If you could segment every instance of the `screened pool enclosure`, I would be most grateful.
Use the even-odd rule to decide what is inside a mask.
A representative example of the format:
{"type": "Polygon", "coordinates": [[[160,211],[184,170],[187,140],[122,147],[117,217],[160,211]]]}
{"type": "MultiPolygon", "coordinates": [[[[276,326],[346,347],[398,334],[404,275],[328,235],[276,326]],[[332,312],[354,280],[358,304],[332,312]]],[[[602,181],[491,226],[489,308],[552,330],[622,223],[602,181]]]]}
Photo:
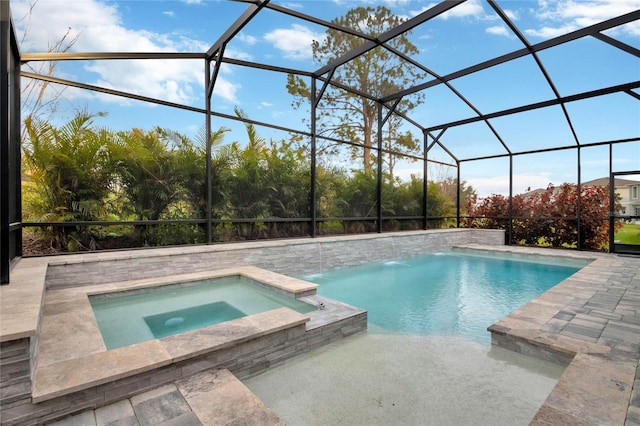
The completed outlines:
{"type": "Polygon", "coordinates": [[[11,260],[24,255],[165,245],[200,244],[257,239],[473,226],[506,229],[506,244],[531,244],[638,253],[638,241],[621,239],[622,231],[640,232],[640,3],[600,0],[581,3],[492,0],[357,3],[262,1],[206,2],[25,2],[0,0],[1,38],[0,122],[2,283],[8,283],[11,260]],[[71,24],[49,29],[51,40],[43,41],[40,25],[57,23],[57,10],[74,9],[87,20],[80,31],[71,24]],[[110,22],[87,18],[87,7],[95,7],[110,22]],[[53,251],[27,251],[27,238],[53,251]],[[606,230],[605,242],[593,235],[596,228],[606,230]],[[191,8],[188,22],[177,6],[191,8]]]}

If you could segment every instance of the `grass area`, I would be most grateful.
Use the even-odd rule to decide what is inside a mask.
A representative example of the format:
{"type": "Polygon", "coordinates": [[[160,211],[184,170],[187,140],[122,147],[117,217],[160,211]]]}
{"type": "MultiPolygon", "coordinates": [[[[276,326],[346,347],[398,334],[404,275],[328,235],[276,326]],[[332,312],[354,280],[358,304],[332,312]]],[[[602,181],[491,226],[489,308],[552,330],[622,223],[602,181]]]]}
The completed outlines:
{"type": "Polygon", "coordinates": [[[614,239],[616,243],[623,244],[636,244],[640,245],[640,224],[635,224],[625,223],[624,228],[616,233],[614,239]]]}

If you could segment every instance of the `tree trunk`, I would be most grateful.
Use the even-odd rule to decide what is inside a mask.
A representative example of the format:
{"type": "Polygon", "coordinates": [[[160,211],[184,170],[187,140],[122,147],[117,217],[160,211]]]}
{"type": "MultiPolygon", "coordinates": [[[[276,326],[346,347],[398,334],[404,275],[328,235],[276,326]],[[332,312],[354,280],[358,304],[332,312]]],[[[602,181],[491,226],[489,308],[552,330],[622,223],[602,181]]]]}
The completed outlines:
{"type": "Polygon", "coordinates": [[[372,170],[371,154],[372,142],[372,126],[374,121],[372,115],[370,111],[369,105],[366,99],[362,97],[363,125],[364,138],[363,145],[364,143],[363,161],[364,171],[369,174],[372,170]]]}

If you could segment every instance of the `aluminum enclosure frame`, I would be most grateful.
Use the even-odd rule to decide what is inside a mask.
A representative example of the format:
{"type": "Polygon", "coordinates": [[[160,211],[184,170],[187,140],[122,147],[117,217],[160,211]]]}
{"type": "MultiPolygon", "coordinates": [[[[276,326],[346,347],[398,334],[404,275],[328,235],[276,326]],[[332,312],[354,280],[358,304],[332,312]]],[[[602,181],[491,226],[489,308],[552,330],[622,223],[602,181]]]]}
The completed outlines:
{"type": "Polygon", "coordinates": [[[0,1],[0,165],[0,284],[8,284],[11,264],[14,259],[22,255],[21,220],[22,213],[21,206],[21,185],[20,164],[21,160],[20,137],[20,55],[13,23],[10,16],[9,3],[5,1],[0,1]]]}
{"type": "MultiPolygon", "coordinates": [[[[2,282],[9,282],[9,266],[12,259],[21,255],[19,235],[23,226],[42,226],[46,223],[21,223],[20,197],[19,76],[80,88],[203,114],[208,138],[212,135],[212,121],[215,117],[239,121],[309,137],[311,142],[311,165],[310,216],[306,218],[287,219],[282,222],[306,221],[310,223],[310,237],[316,236],[317,224],[323,220],[348,220],[357,218],[318,218],[316,212],[316,145],[318,140],[360,145],[323,136],[317,132],[317,108],[329,86],[368,98],[377,104],[378,126],[382,127],[391,114],[395,114],[417,128],[423,137],[423,153],[414,159],[423,162],[423,216],[408,219],[421,219],[425,230],[431,217],[427,209],[428,173],[429,151],[436,146],[451,157],[452,163],[439,163],[455,168],[459,183],[464,163],[499,158],[509,158],[509,195],[513,198],[513,158],[521,155],[576,149],[578,188],[581,184],[581,149],[596,146],[609,146],[610,152],[614,144],[640,141],[640,134],[630,138],[586,143],[581,141],[576,132],[566,104],[609,94],[622,93],[640,102],[640,80],[638,80],[562,97],[537,54],[542,51],[589,36],[640,59],[640,50],[604,34],[606,30],[640,20],[640,9],[536,44],[530,44],[516,25],[495,0],[487,0],[488,4],[525,47],[445,75],[439,75],[424,65],[396,51],[386,43],[401,34],[427,22],[465,2],[465,0],[441,1],[429,9],[376,37],[364,34],[287,8],[266,0],[245,0],[247,8],[206,52],[177,53],[87,52],[47,53],[19,53],[7,1],[0,1],[1,33],[1,63],[0,98],[2,115],[0,157],[2,168],[0,183],[2,207],[1,260],[2,282]],[[205,104],[203,109],[54,77],[20,71],[20,64],[32,61],[75,61],[117,59],[163,59],[167,60],[202,59],[205,88],[205,104]],[[225,47],[247,24],[265,9],[362,38],[362,46],[311,72],[234,59],[225,57],[225,47]],[[311,78],[311,92],[310,131],[302,131],[219,113],[212,108],[212,98],[220,67],[224,63],[271,72],[286,73],[311,78]],[[450,81],[526,56],[532,57],[554,95],[552,99],[485,114],[451,85],[450,81]],[[379,99],[345,86],[334,78],[334,70],[375,47],[385,49],[426,73],[429,79],[379,99]],[[572,143],[550,148],[535,148],[525,151],[514,151],[491,124],[491,119],[549,107],[560,106],[573,138],[572,143]],[[445,85],[477,115],[428,127],[421,125],[420,120],[396,111],[397,103],[404,97],[438,85],[445,85]],[[449,129],[479,122],[484,123],[503,147],[504,152],[500,154],[467,158],[456,158],[443,139],[449,129]]],[[[205,224],[207,231],[207,243],[212,243],[212,224],[221,222],[211,217],[211,148],[208,143],[206,171],[208,184],[207,217],[181,222],[205,224]]],[[[378,161],[377,206],[376,217],[356,219],[376,221],[377,231],[382,233],[382,222],[387,219],[382,212],[382,162],[378,161]]],[[[404,154],[383,148],[379,130],[377,144],[370,148],[379,154],[404,154]]],[[[461,194],[458,186],[456,201],[456,224],[460,224],[461,194]]],[[[508,226],[506,243],[512,244],[512,227],[508,226]]],[[[614,174],[611,155],[609,161],[609,176],[614,174]]],[[[582,238],[578,227],[578,248],[582,247],[582,238]]],[[[253,219],[236,219],[231,222],[251,221],[253,219]]],[[[112,222],[90,222],[90,224],[112,224],[112,222]]],[[[179,223],[179,221],[158,221],[158,223],[179,223]]],[[[510,211],[509,223],[515,219],[510,211]]],[[[578,224],[581,219],[578,206],[578,224]]],[[[75,222],[68,225],[88,223],[75,222]]]]}

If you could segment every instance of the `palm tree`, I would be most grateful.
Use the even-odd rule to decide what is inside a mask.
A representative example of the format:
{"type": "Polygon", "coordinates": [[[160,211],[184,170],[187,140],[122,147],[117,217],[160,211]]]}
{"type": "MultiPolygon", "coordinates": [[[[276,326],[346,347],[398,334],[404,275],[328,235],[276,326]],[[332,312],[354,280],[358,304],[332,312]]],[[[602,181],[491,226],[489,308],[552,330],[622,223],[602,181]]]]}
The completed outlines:
{"type": "MultiPolygon", "coordinates": [[[[109,151],[115,135],[107,128],[94,128],[93,119],[98,116],[82,112],[59,128],[46,121],[30,117],[25,118],[25,138],[23,142],[24,192],[24,221],[45,222],[90,221],[107,218],[109,204],[105,202],[112,188],[112,179],[114,175],[114,165],[109,151]]],[[[52,246],[57,249],[70,249],[77,243],[84,243],[78,235],[69,233],[70,228],[54,226],[46,230],[52,246]]],[[[75,231],[83,231],[81,227],[75,231]]]]}
{"type": "MultiPolygon", "coordinates": [[[[207,138],[204,125],[197,134],[194,142],[189,146],[183,142],[179,160],[180,167],[184,172],[185,179],[183,183],[187,198],[197,218],[205,218],[207,214],[207,187],[206,166],[207,138]]],[[[228,150],[221,146],[224,139],[224,135],[230,129],[223,127],[212,133],[209,139],[213,154],[212,159],[212,208],[214,216],[219,214],[225,203],[226,190],[221,180],[221,176],[225,174],[225,170],[229,168],[229,159],[228,150]]],[[[169,135],[174,138],[184,138],[175,133],[169,135]]]]}
{"type": "Polygon", "coordinates": [[[158,220],[171,204],[181,198],[183,177],[177,171],[176,153],[180,148],[170,143],[164,130],[159,128],[149,131],[137,129],[119,133],[118,143],[114,148],[114,156],[117,161],[119,178],[122,191],[128,201],[127,208],[139,220],[158,220]]]}

